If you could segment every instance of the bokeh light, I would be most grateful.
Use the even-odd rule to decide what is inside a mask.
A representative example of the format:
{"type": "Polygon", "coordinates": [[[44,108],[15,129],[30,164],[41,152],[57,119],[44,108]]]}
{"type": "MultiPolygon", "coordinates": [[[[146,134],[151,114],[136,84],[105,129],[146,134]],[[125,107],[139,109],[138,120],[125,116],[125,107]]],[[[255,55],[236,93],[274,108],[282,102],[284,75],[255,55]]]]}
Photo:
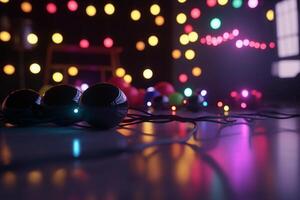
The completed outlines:
{"type": "Polygon", "coordinates": [[[245,109],[246,107],[247,109],[247,104],[243,102],[241,104],[241,108],[245,109]]]}
{"type": "Polygon", "coordinates": [[[236,47],[238,48],[242,48],[243,46],[243,41],[241,40],[237,40],[236,43],[236,47]]]}
{"type": "Polygon", "coordinates": [[[178,24],[184,24],[186,22],[187,18],[187,17],[184,13],[180,13],[176,16],[176,20],[178,24]]]}
{"type": "Polygon", "coordinates": [[[9,32],[5,31],[1,31],[0,34],[0,39],[2,42],[6,42],[10,41],[11,37],[11,34],[9,32]]]}
{"type": "Polygon", "coordinates": [[[187,88],[184,90],[184,94],[187,98],[188,97],[192,96],[193,92],[191,88],[187,88]]]}
{"type": "Polygon", "coordinates": [[[245,89],[244,90],[243,89],[241,93],[242,97],[247,98],[249,95],[249,91],[245,89]]]}
{"type": "Polygon", "coordinates": [[[185,51],[185,57],[187,60],[191,60],[195,58],[196,54],[194,50],[190,49],[189,49],[185,51]]]}
{"type": "Polygon", "coordinates": [[[228,112],[230,109],[231,108],[227,105],[225,105],[223,109],[224,109],[225,112],[228,112]]]}
{"type": "Polygon", "coordinates": [[[145,48],[145,43],[142,41],[138,41],[136,44],[136,49],[139,51],[143,51],[145,48]]]}
{"type": "Polygon", "coordinates": [[[128,74],[126,74],[123,78],[125,82],[129,84],[130,83],[132,82],[132,76],[128,74]]]}
{"type": "Polygon", "coordinates": [[[62,43],[63,39],[63,38],[62,34],[58,33],[54,33],[52,36],[52,41],[57,44],[58,44],[62,43]]]}
{"type": "Polygon", "coordinates": [[[187,45],[189,42],[189,36],[186,34],[182,34],[179,38],[179,42],[183,45],[187,45]]]}
{"type": "Polygon", "coordinates": [[[140,11],[135,9],[136,10],[131,11],[131,14],[130,15],[132,20],[137,21],[141,18],[141,14],[140,11]]]}
{"type": "Polygon", "coordinates": [[[25,1],[23,2],[22,2],[20,6],[21,6],[21,10],[26,13],[30,13],[32,10],[32,6],[30,2],[25,1]]]}
{"type": "Polygon", "coordinates": [[[63,79],[63,74],[60,72],[56,72],[54,73],[53,73],[52,77],[53,81],[57,82],[61,82],[63,79]]]}
{"type": "Polygon", "coordinates": [[[52,14],[56,13],[57,9],[57,8],[56,4],[55,4],[51,2],[46,5],[46,9],[48,13],[52,14]]]}
{"type": "Polygon", "coordinates": [[[8,3],[10,1],[8,0],[0,0],[1,3],[8,3]]]}
{"type": "Polygon", "coordinates": [[[172,52],[172,58],[175,59],[179,59],[181,56],[181,51],[178,49],[174,49],[172,52]]]}
{"type": "Polygon", "coordinates": [[[153,35],[152,35],[148,38],[148,42],[150,46],[156,46],[157,45],[159,41],[157,36],[153,35]]]}
{"type": "Polygon", "coordinates": [[[27,41],[28,43],[33,45],[36,44],[37,44],[38,40],[38,36],[36,34],[32,33],[31,33],[27,35],[27,41]]]}
{"type": "Polygon", "coordinates": [[[119,67],[115,70],[115,74],[117,77],[121,77],[120,78],[125,76],[126,72],[126,71],[123,67],[119,67]]]}
{"type": "Polygon", "coordinates": [[[78,75],[79,70],[78,69],[76,66],[70,66],[68,69],[68,73],[70,76],[74,76],[78,75]]]}
{"type": "Polygon", "coordinates": [[[208,7],[213,7],[217,5],[217,0],[206,0],[206,3],[208,7]]]}
{"type": "Polygon", "coordinates": [[[79,43],[79,46],[82,48],[88,48],[89,46],[89,41],[86,39],[81,39],[79,43]]]}
{"type": "Polygon", "coordinates": [[[251,8],[256,8],[258,5],[258,0],[248,0],[248,6],[251,8]]]}
{"type": "Polygon", "coordinates": [[[88,5],[86,8],[86,13],[88,16],[92,16],[91,17],[96,15],[97,11],[96,7],[92,5],[88,5]]]}
{"type": "Polygon", "coordinates": [[[3,68],[3,72],[7,75],[13,75],[15,72],[15,67],[13,65],[9,64],[5,65],[3,68]]]}
{"type": "Polygon", "coordinates": [[[193,67],[192,71],[192,75],[196,77],[197,77],[201,76],[202,72],[202,69],[199,67],[193,67]]]}
{"type": "Polygon", "coordinates": [[[188,77],[187,74],[182,73],[182,75],[181,73],[178,77],[178,80],[182,83],[184,83],[188,81],[188,77]]]}
{"type": "Polygon", "coordinates": [[[221,26],[221,20],[218,18],[213,18],[210,22],[210,24],[211,28],[217,30],[215,29],[219,29],[221,26]]]}
{"type": "Polygon", "coordinates": [[[104,12],[108,15],[110,15],[114,14],[115,10],[115,8],[113,4],[109,3],[104,6],[104,12]]]}
{"type": "Polygon", "coordinates": [[[41,66],[40,65],[36,63],[32,63],[29,68],[29,69],[31,73],[36,74],[40,73],[41,69],[41,66]]]}
{"type": "Polygon", "coordinates": [[[218,4],[222,6],[226,5],[228,2],[228,0],[218,0],[218,4]]]}
{"type": "Polygon", "coordinates": [[[274,47],[275,49],[276,45],[274,42],[270,42],[269,45],[269,47],[273,49],[274,47]]]}
{"type": "Polygon", "coordinates": [[[160,12],[160,6],[157,4],[153,4],[150,8],[150,13],[153,15],[158,15],[160,12]]]}
{"type": "Polygon", "coordinates": [[[78,4],[75,0],[71,0],[69,1],[68,1],[67,5],[68,9],[72,12],[75,12],[78,8],[78,4]]]}
{"type": "Polygon", "coordinates": [[[106,37],[103,41],[103,45],[107,48],[111,48],[114,44],[114,42],[112,38],[108,37],[106,37]]]}
{"type": "Polygon", "coordinates": [[[233,36],[235,36],[235,37],[239,35],[239,30],[238,29],[234,29],[232,32],[233,36]]]}
{"type": "Polygon", "coordinates": [[[176,0],[180,3],[184,3],[188,0],[176,0]]]}
{"type": "Polygon", "coordinates": [[[217,107],[219,107],[219,108],[223,107],[223,102],[219,101],[217,103],[217,107]]]}
{"type": "Polygon", "coordinates": [[[198,36],[197,32],[193,31],[188,34],[189,40],[191,42],[196,42],[198,40],[198,36]]]}
{"type": "Polygon", "coordinates": [[[204,89],[200,91],[200,95],[204,97],[205,96],[207,95],[207,90],[204,89]]]}
{"type": "Polygon", "coordinates": [[[268,21],[273,21],[275,16],[274,10],[271,9],[266,12],[266,17],[268,21]]]}
{"type": "Polygon", "coordinates": [[[155,19],[155,24],[158,26],[162,26],[163,25],[165,21],[163,16],[156,16],[155,19]]]}
{"type": "Polygon", "coordinates": [[[232,7],[235,8],[241,8],[243,4],[243,0],[233,0],[232,3],[232,7]]]}
{"type": "Polygon", "coordinates": [[[184,27],[184,31],[185,33],[189,33],[193,31],[193,26],[190,24],[186,24],[184,27]]]}
{"type": "Polygon", "coordinates": [[[201,16],[201,12],[199,8],[193,8],[190,13],[190,14],[193,19],[197,19],[201,16]]]}
{"type": "Polygon", "coordinates": [[[89,88],[89,85],[86,83],[82,83],[80,86],[81,91],[83,92],[89,88]]]}
{"type": "Polygon", "coordinates": [[[150,69],[145,69],[143,72],[143,77],[146,79],[151,79],[153,76],[153,71],[150,69]]]}

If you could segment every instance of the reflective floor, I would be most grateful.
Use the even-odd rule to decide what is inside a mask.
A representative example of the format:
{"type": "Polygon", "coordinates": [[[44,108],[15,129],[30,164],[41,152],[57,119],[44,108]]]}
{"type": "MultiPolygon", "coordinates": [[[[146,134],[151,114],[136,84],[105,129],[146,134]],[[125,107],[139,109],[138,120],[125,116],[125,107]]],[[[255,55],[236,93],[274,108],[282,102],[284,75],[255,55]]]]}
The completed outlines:
{"type": "Polygon", "coordinates": [[[142,151],[125,151],[133,146],[150,143],[162,140],[184,138],[189,132],[193,125],[182,123],[155,124],[145,123],[125,129],[120,129],[103,132],[70,127],[66,128],[52,127],[17,128],[2,128],[0,134],[0,199],[35,199],[94,200],[103,199],[107,200],[122,199],[264,199],[300,199],[300,118],[282,120],[271,119],[258,121],[247,124],[242,123],[234,126],[227,126],[205,122],[198,123],[199,129],[196,135],[185,144],[160,145],[147,148],[142,151]]]}

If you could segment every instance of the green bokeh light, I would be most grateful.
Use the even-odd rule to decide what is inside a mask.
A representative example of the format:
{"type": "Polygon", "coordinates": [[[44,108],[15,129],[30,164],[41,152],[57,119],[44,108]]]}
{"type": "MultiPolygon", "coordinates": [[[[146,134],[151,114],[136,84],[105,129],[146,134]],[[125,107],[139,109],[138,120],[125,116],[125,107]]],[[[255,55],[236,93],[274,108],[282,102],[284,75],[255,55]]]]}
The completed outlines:
{"type": "Polygon", "coordinates": [[[220,28],[222,23],[221,24],[221,20],[218,18],[214,18],[210,21],[210,25],[212,29],[216,29],[215,30],[220,28]]]}

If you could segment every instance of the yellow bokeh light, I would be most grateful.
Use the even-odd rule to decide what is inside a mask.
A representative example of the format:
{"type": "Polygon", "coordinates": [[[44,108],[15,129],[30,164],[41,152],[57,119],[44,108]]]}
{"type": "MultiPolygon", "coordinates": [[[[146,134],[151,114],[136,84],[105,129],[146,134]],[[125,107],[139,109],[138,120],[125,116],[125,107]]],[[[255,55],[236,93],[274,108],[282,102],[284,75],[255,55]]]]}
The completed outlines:
{"type": "Polygon", "coordinates": [[[194,67],[192,70],[192,72],[193,76],[198,77],[202,74],[202,69],[199,67],[194,67]]]}
{"type": "Polygon", "coordinates": [[[8,3],[10,1],[8,0],[0,0],[1,3],[8,3]]]}
{"type": "Polygon", "coordinates": [[[70,66],[68,69],[68,74],[71,76],[76,76],[77,75],[79,70],[78,69],[76,66],[70,66]]]}
{"type": "Polygon", "coordinates": [[[157,45],[159,41],[158,42],[158,37],[153,35],[148,38],[148,42],[150,46],[156,46],[157,45]]]}
{"type": "Polygon", "coordinates": [[[153,71],[150,69],[145,69],[143,72],[143,77],[146,79],[151,79],[153,76],[153,71]]]}
{"type": "Polygon", "coordinates": [[[145,43],[142,41],[138,41],[136,44],[136,49],[139,51],[143,51],[145,48],[145,43]]]}
{"type": "Polygon", "coordinates": [[[62,43],[63,39],[63,38],[62,34],[58,33],[54,33],[52,36],[52,41],[57,44],[58,44],[62,43]]]}
{"type": "Polygon", "coordinates": [[[185,3],[187,1],[185,0],[176,0],[180,3],[185,3]]]}
{"type": "Polygon", "coordinates": [[[53,72],[52,79],[56,82],[61,82],[63,79],[63,74],[59,72],[55,72],[54,74],[53,72]]]}
{"type": "Polygon", "coordinates": [[[158,26],[162,26],[163,25],[165,21],[163,16],[159,16],[155,17],[155,24],[158,26]]]}
{"type": "Polygon", "coordinates": [[[38,40],[38,36],[36,34],[32,33],[31,33],[27,35],[27,41],[28,43],[33,45],[36,44],[37,44],[38,40]]]}
{"type": "Polygon", "coordinates": [[[120,67],[118,67],[115,71],[115,75],[118,77],[124,77],[125,73],[126,75],[126,70],[124,68],[120,67]]]}
{"type": "Polygon", "coordinates": [[[10,33],[6,31],[1,31],[0,34],[0,40],[4,42],[6,42],[10,41],[11,37],[10,33]]]}
{"type": "Polygon", "coordinates": [[[198,39],[198,34],[195,32],[193,31],[189,33],[188,36],[190,42],[196,42],[198,39]]]}
{"type": "Polygon", "coordinates": [[[88,16],[92,16],[91,17],[96,15],[97,11],[95,6],[91,5],[90,5],[86,7],[86,13],[88,16]]]}
{"type": "Polygon", "coordinates": [[[187,17],[184,13],[180,13],[176,16],[176,20],[178,24],[184,24],[186,22],[187,18],[187,17]]]}
{"type": "Polygon", "coordinates": [[[266,13],[266,16],[267,20],[272,21],[274,20],[275,15],[274,11],[270,9],[270,11],[269,9],[266,13]]]}
{"type": "Polygon", "coordinates": [[[111,15],[115,12],[115,8],[113,4],[109,3],[104,6],[104,10],[107,15],[111,15]]]}
{"type": "Polygon", "coordinates": [[[22,2],[21,5],[21,10],[26,13],[30,13],[32,11],[32,7],[31,3],[30,3],[26,1],[24,2],[22,2]]]}
{"type": "Polygon", "coordinates": [[[27,176],[27,180],[30,184],[34,185],[38,185],[41,184],[42,180],[43,180],[43,176],[41,172],[37,170],[32,170],[34,171],[30,171],[27,176]]]}
{"type": "Polygon", "coordinates": [[[179,49],[175,49],[172,51],[172,55],[173,59],[179,59],[181,56],[181,51],[179,49]]]}
{"type": "Polygon", "coordinates": [[[126,74],[123,78],[126,83],[131,83],[132,81],[132,76],[128,74],[126,74]]]}
{"type": "Polygon", "coordinates": [[[150,7],[150,11],[152,15],[158,15],[160,12],[160,6],[158,4],[154,4],[150,7]]]}
{"type": "Polygon", "coordinates": [[[13,65],[9,64],[5,65],[3,68],[3,72],[7,75],[11,75],[15,73],[15,67],[13,65]]]}
{"type": "Polygon", "coordinates": [[[179,42],[183,45],[187,45],[189,42],[189,36],[186,34],[182,34],[179,38],[179,42]]]}
{"type": "Polygon", "coordinates": [[[34,74],[38,74],[41,70],[41,68],[39,64],[35,63],[31,64],[29,68],[30,72],[34,74]]]}
{"type": "Polygon", "coordinates": [[[189,60],[190,60],[194,59],[196,55],[194,50],[190,49],[188,49],[185,53],[185,58],[189,60]]]}
{"type": "Polygon", "coordinates": [[[218,0],[218,4],[222,6],[226,5],[228,2],[228,0],[218,0]]]}
{"type": "Polygon", "coordinates": [[[228,112],[230,109],[228,105],[225,105],[223,109],[224,109],[225,112],[228,112]]]}
{"type": "Polygon", "coordinates": [[[130,15],[132,20],[137,21],[141,18],[141,14],[139,10],[133,10],[130,15]]]}

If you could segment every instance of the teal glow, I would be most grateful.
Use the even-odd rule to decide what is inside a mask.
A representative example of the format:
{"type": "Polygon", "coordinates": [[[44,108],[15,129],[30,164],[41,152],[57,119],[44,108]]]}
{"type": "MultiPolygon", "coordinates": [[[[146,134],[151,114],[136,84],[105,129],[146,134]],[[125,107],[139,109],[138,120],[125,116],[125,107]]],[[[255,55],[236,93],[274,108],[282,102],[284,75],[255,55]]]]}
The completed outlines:
{"type": "Polygon", "coordinates": [[[215,29],[219,29],[221,27],[221,23],[222,24],[220,19],[218,18],[213,18],[210,23],[211,28],[217,30],[215,29]]]}
{"type": "Polygon", "coordinates": [[[233,0],[232,3],[233,8],[237,8],[237,9],[242,7],[243,3],[243,0],[233,0]]]}
{"type": "Polygon", "coordinates": [[[72,111],[77,114],[79,111],[79,110],[80,109],[76,108],[72,111]]]}
{"type": "Polygon", "coordinates": [[[205,101],[201,104],[205,107],[209,106],[208,105],[208,102],[206,101],[205,101]]]}
{"type": "Polygon", "coordinates": [[[74,139],[73,142],[73,149],[72,147],[73,151],[73,156],[75,157],[79,157],[81,152],[81,148],[80,141],[79,139],[74,139]]]}
{"type": "Polygon", "coordinates": [[[184,90],[184,94],[186,97],[190,97],[191,96],[193,92],[191,88],[187,88],[184,90]]]}

